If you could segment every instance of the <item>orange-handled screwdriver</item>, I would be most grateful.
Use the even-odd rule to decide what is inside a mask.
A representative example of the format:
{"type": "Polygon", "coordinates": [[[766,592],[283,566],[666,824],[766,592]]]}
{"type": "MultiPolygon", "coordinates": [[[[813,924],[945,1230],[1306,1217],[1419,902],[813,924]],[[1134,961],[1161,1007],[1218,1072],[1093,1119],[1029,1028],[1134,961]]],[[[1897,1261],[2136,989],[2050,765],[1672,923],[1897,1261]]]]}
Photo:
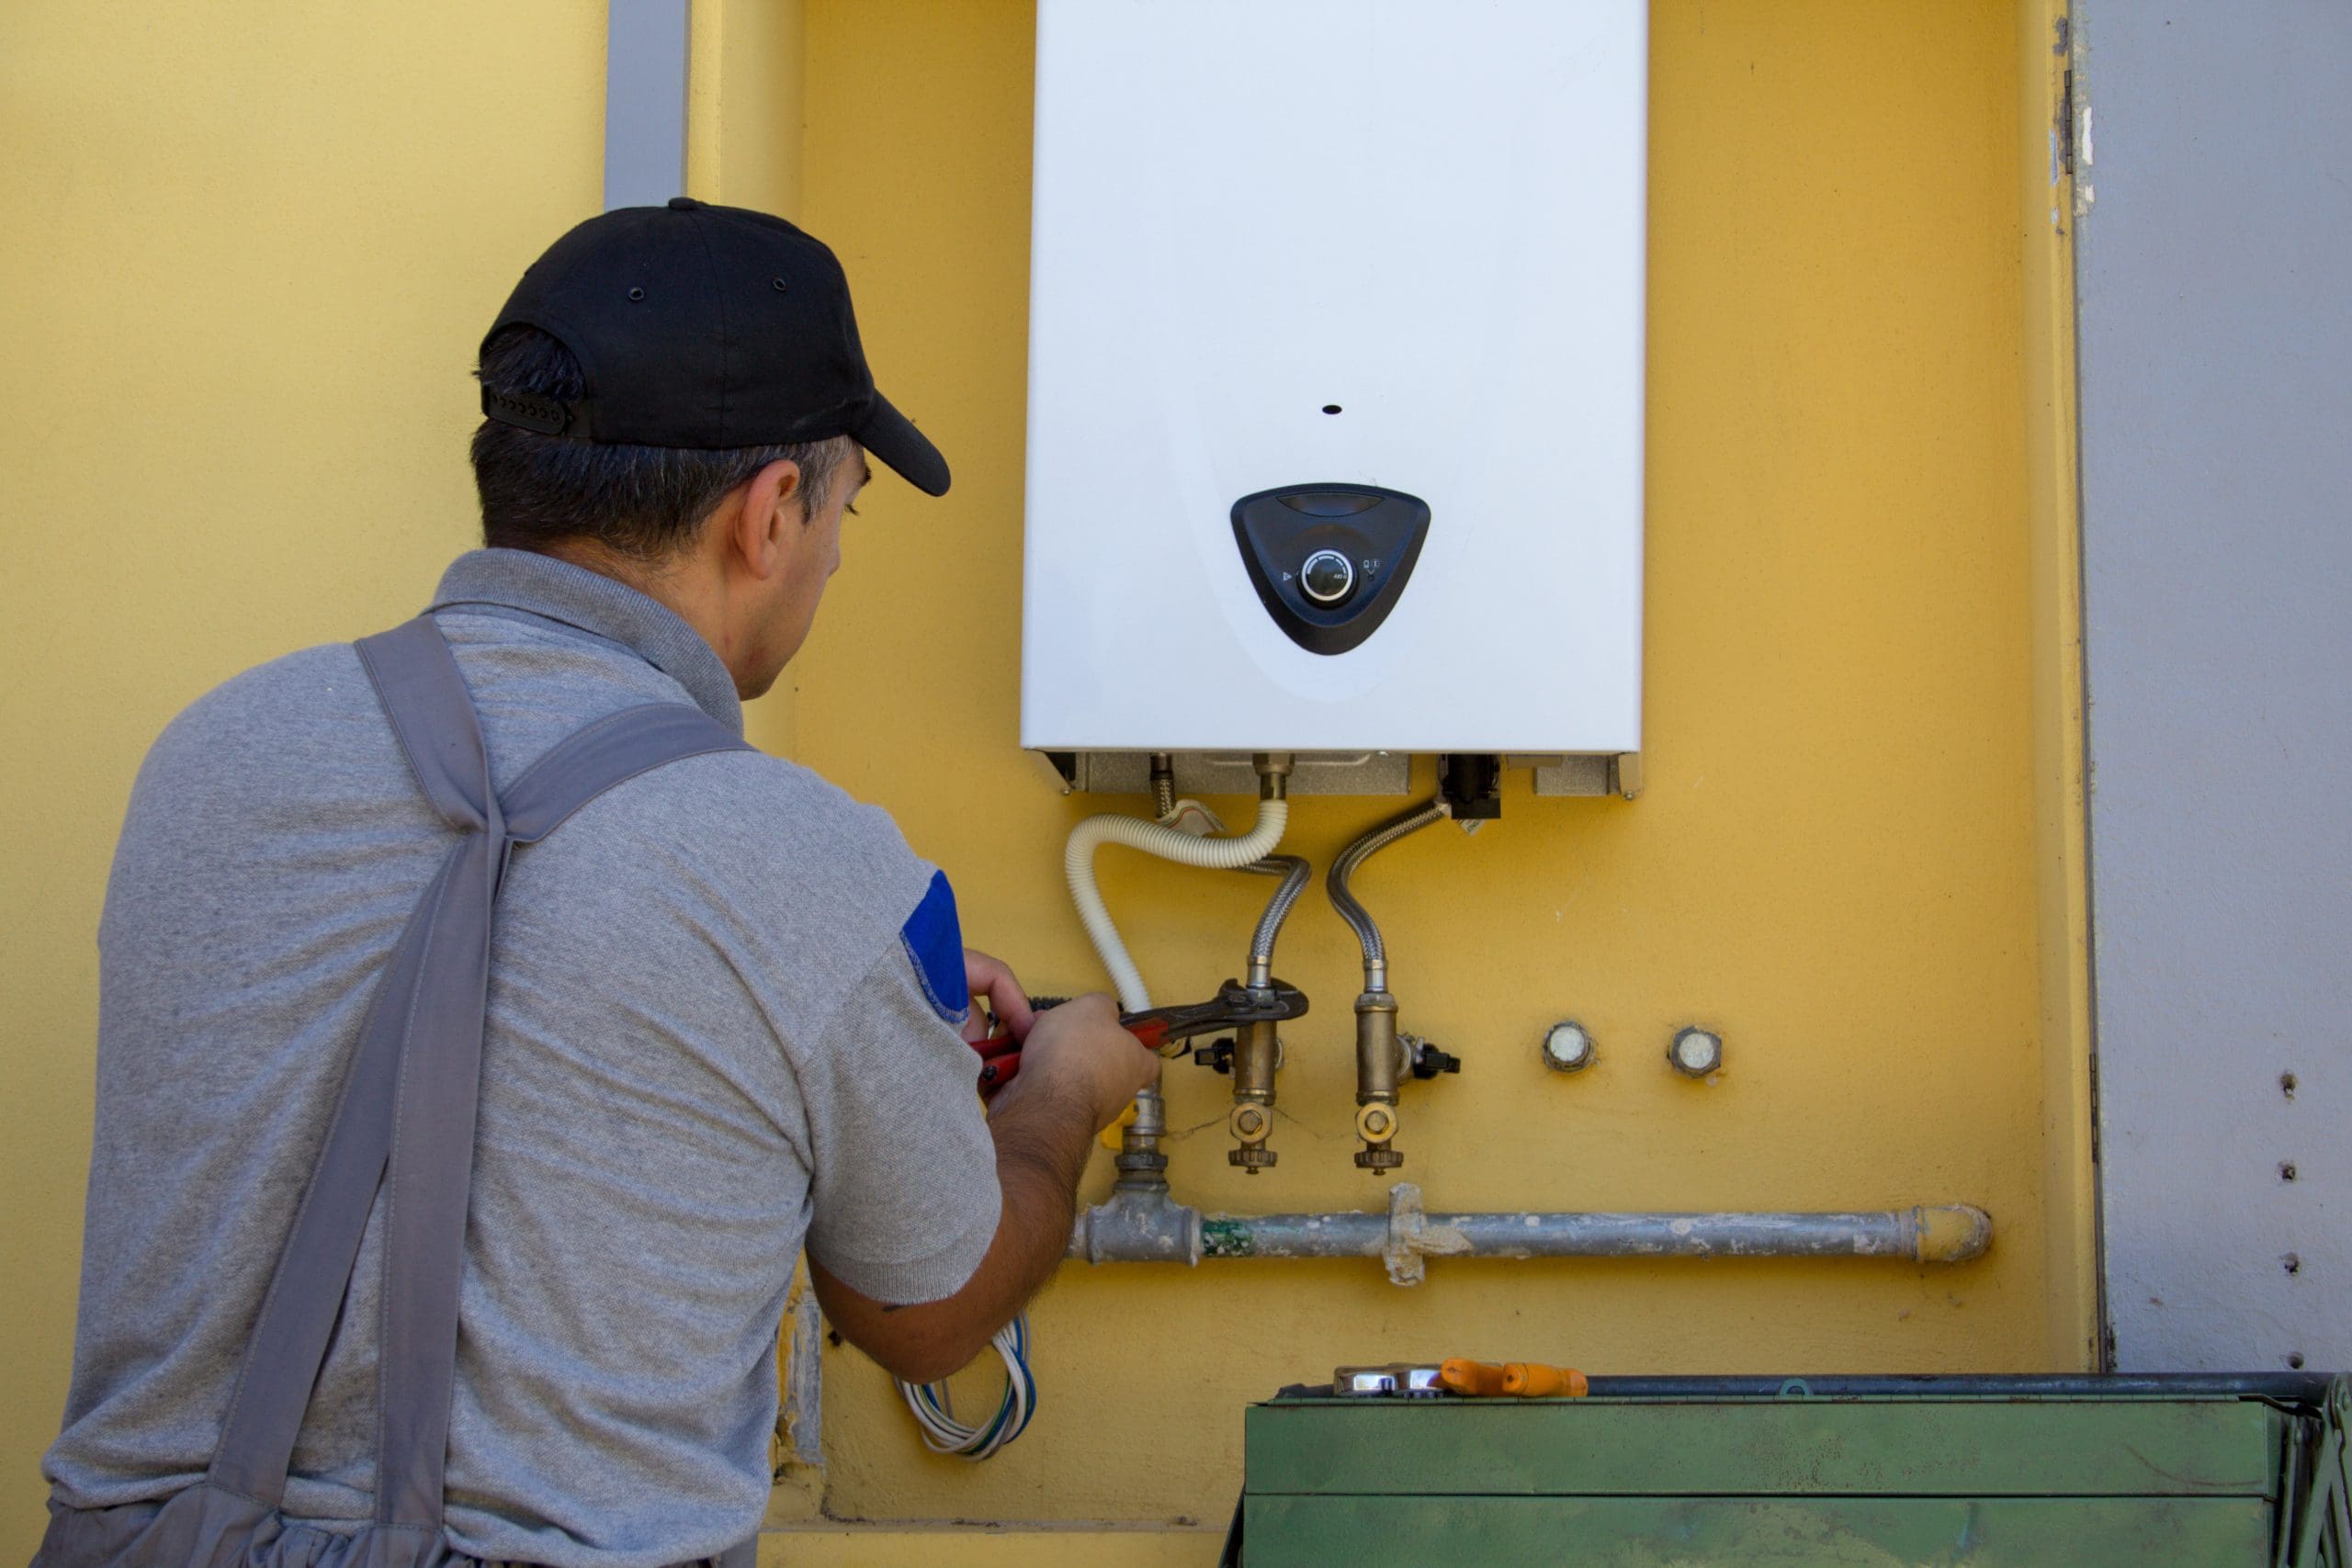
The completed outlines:
{"type": "Polygon", "coordinates": [[[1581,1371],[1545,1364],[1512,1362],[1505,1364],[1503,1371],[1503,1392],[1508,1395],[1529,1398],[1552,1397],[1583,1397],[1589,1393],[1589,1381],[1581,1371]]]}
{"type": "Polygon", "coordinates": [[[1463,1357],[1445,1359],[1440,1366],[1440,1382],[1450,1392],[1469,1397],[1581,1397],[1589,1393],[1589,1381],[1581,1371],[1539,1363],[1485,1363],[1463,1357]]]}
{"type": "Polygon", "coordinates": [[[1505,1393],[1503,1382],[1505,1370],[1502,1366],[1463,1358],[1444,1359],[1440,1368],[1440,1382],[1443,1387],[1453,1393],[1476,1397],[1495,1397],[1505,1393]]]}

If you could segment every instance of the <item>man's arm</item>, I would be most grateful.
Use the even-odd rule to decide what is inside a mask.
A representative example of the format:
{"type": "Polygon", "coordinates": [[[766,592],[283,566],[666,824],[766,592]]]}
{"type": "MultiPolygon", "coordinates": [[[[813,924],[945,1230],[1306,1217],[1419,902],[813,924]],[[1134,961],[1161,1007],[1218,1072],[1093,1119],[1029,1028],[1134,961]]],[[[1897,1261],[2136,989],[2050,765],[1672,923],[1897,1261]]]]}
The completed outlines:
{"type": "Polygon", "coordinates": [[[967,1282],[940,1301],[903,1306],[877,1302],[840,1281],[812,1253],[808,1266],[820,1304],[834,1327],[896,1376],[913,1382],[935,1382],[968,1363],[1045,1282],[1064,1255],[1071,1230],[1076,1190],[1094,1138],[1157,1074],[1159,1061],[1120,1025],[1111,998],[1092,994],[1039,1014],[1023,1041],[1021,1075],[997,1096],[989,1115],[1002,1205],[991,1245],[967,1282]]]}

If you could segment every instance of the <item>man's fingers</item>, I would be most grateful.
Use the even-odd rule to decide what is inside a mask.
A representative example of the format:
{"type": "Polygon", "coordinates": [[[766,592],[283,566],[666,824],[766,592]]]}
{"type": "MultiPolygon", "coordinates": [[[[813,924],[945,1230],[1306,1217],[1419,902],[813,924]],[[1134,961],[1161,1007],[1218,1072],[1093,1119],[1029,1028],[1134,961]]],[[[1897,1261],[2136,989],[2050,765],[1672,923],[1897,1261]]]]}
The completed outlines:
{"type": "Polygon", "coordinates": [[[1071,998],[1062,1005],[1073,1017],[1087,1021],[1090,1025],[1098,1022],[1115,1022],[1119,1015],[1115,999],[1104,992],[1088,992],[1071,998]]]}
{"type": "Polygon", "coordinates": [[[1025,1039],[1035,1015],[1026,994],[1010,967],[999,959],[977,950],[966,948],[965,958],[968,988],[976,998],[985,998],[993,1015],[1016,1039],[1025,1039]]]}
{"type": "Polygon", "coordinates": [[[1103,993],[1090,993],[1064,1005],[1085,1017],[1089,1028],[1100,1031],[1109,1050],[1109,1059],[1105,1064],[1114,1073],[1125,1075],[1127,1097],[1158,1080],[1163,1063],[1158,1053],[1119,1024],[1120,1014],[1116,999],[1103,993]]]}
{"type": "Polygon", "coordinates": [[[1160,1059],[1121,1025],[1117,1003],[1108,995],[1091,993],[1066,1000],[1049,1012],[1037,1014],[1035,1030],[1023,1041],[1022,1071],[996,1107],[1026,1099],[1025,1091],[1045,1092],[1050,1085],[1090,1108],[1097,1129],[1115,1119],[1138,1090],[1156,1077],[1160,1059]]]}

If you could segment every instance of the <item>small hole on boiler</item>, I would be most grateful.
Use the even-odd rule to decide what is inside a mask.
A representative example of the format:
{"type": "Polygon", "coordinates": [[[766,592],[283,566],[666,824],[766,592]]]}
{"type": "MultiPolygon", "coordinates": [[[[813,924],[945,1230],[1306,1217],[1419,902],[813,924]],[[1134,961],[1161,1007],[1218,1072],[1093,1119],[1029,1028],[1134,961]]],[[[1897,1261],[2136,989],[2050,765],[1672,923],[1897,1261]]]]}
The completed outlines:
{"type": "Polygon", "coordinates": [[[1321,412],[1327,415],[1336,415],[1342,412],[1341,405],[1330,403],[1322,406],[1321,412]]]}

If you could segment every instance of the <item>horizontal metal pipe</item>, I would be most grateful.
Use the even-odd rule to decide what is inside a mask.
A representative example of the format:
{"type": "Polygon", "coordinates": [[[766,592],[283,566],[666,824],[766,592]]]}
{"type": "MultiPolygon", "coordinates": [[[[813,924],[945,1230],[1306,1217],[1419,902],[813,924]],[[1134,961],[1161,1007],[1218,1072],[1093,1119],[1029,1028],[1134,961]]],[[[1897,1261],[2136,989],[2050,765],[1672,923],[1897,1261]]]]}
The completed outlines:
{"type": "Polygon", "coordinates": [[[1894,1211],[1832,1213],[1603,1213],[1536,1212],[1425,1213],[1413,1183],[1393,1188],[1389,1213],[1351,1213],[1256,1215],[1204,1215],[1171,1201],[1146,1206],[1122,1197],[1080,1216],[1069,1255],[1095,1262],[1160,1261],[1196,1263],[1204,1258],[1356,1257],[1381,1259],[1397,1283],[1417,1283],[1429,1257],[1671,1257],[1893,1258],[1920,1263],[1956,1263],[1981,1256],[1991,1242],[1991,1219],[1970,1205],[1923,1206],[1894,1211]]]}
{"type": "MultiPolygon", "coordinates": [[[[1897,1257],[1918,1261],[1958,1260],[1920,1256],[1921,1237],[1929,1225],[1923,1209],[1841,1213],[1493,1213],[1426,1215],[1418,1250],[1429,1255],[1509,1258],[1642,1256],[1740,1257],[1897,1257]]],[[[1209,1215],[1203,1218],[1204,1257],[1384,1257],[1390,1229],[1385,1215],[1353,1213],[1242,1217],[1209,1215]]]]}

